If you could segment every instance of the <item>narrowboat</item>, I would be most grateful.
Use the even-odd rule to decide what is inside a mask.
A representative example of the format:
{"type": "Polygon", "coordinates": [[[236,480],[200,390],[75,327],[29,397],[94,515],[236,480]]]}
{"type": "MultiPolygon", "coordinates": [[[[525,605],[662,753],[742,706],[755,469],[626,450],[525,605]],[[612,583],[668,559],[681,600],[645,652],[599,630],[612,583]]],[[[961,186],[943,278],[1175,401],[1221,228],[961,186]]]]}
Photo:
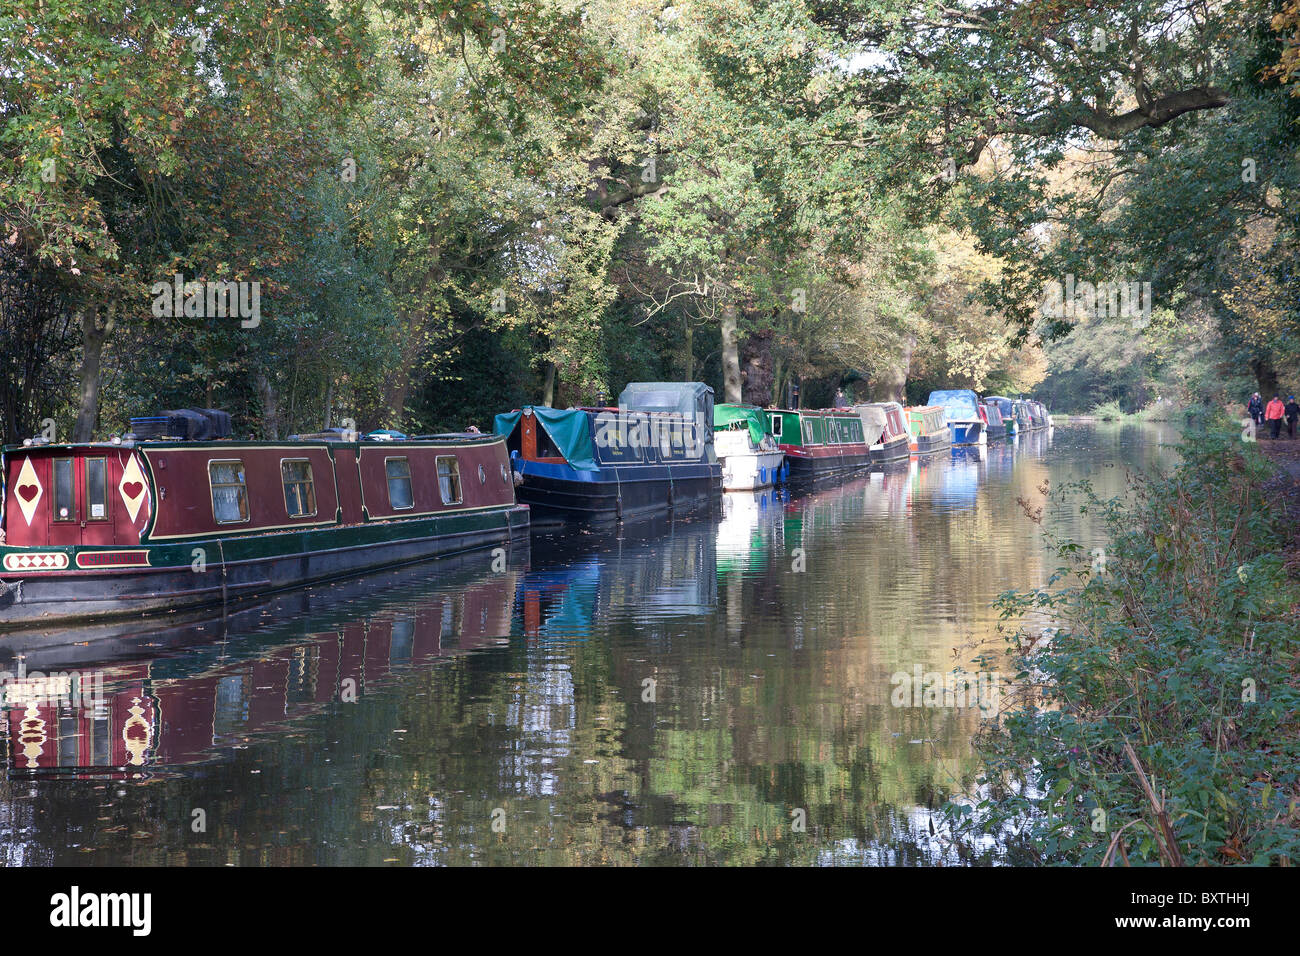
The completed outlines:
{"type": "Polygon", "coordinates": [[[714,442],[716,454],[722,467],[723,487],[724,491],[751,490],[769,487],[784,479],[784,455],[771,432],[767,418],[757,406],[736,404],[721,404],[714,407],[714,442]]]}
{"type": "Polygon", "coordinates": [[[664,513],[675,509],[720,500],[723,476],[713,441],[713,390],[702,383],[633,383],[621,394],[618,407],[556,409],[532,405],[495,416],[494,433],[506,442],[520,501],[529,505],[533,528],[574,522],[600,524],[664,513]]]}
{"type": "Polygon", "coordinates": [[[167,428],[167,416],[151,419],[158,437],[140,438],[131,433],[107,442],[55,444],[33,439],[0,452],[0,472],[5,478],[0,525],[0,628],[148,613],[227,603],[305,584],[528,538],[529,510],[517,503],[504,441],[490,436],[459,434],[401,440],[361,438],[353,433],[287,441],[235,441],[225,437],[196,438],[195,420],[172,414],[167,428]]]}
{"type": "Polygon", "coordinates": [[[1014,433],[1003,418],[998,405],[987,400],[980,400],[979,411],[984,422],[988,441],[993,441],[1005,438],[1010,434],[1014,433]]]}
{"type": "Polygon", "coordinates": [[[910,453],[919,456],[927,456],[949,450],[952,445],[952,434],[946,422],[944,409],[939,406],[915,406],[907,408],[910,453]]]}
{"type": "Polygon", "coordinates": [[[991,396],[984,399],[986,405],[996,405],[1001,416],[1007,427],[1007,433],[1009,437],[1018,435],[1029,429],[1032,423],[1027,403],[1001,396],[991,396]]]}
{"type": "Polygon", "coordinates": [[[873,465],[910,460],[910,436],[903,407],[898,402],[881,402],[853,406],[862,419],[865,437],[870,447],[871,461],[873,465]]]}
{"type": "Polygon", "coordinates": [[[865,439],[862,420],[856,412],[848,409],[799,410],[783,409],[768,409],[767,413],[772,432],[786,456],[789,483],[808,483],[850,475],[870,467],[870,448],[865,439]]]}
{"type": "Polygon", "coordinates": [[[953,446],[960,446],[978,444],[986,441],[985,424],[980,414],[981,405],[978,397],[974,391],[963,389],[959,390],[937,390],[931,392],[927,404],[931,406],[939,406],[943,407],[953,446]]]}
{"type": "Polygon", "coordinates": [[[1027,400],[1034,422],[1036,428],[1047,428],[1051,427],[1053,423],[1051,417],[1044,404],[1035,400],[1027,400]]]}

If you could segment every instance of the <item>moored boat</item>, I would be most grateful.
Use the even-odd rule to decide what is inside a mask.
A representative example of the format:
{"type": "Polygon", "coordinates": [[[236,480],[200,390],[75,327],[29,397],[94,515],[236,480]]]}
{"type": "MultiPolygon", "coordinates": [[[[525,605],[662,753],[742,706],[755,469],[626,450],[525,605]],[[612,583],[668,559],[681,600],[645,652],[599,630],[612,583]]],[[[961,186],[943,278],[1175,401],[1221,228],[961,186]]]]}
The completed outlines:
{"type": "Polygon", "coordinates": [[[984,399],[986,406],[995,405],[1007,428],[1007,437],[1014,437],[1030,429],[1032,422],[1027,404],[1022,401],[1000,396],[991,396],[984,399]]]}
{"type": "Polygon", "coordinates": [[[495,416],[495,431],[506,443],[518,486],[518,499],[530,506],[533,527],[572,522],[601,524],[661,513],[694,504],[717,501],[721,494],[721,471],[713,441],[713,389],[699,383],[632,383],[622,394],[617,408],[574,408],[561,410],[534,405],[495,416]]]}
{"type": "Polygon", "coordinates": [[[951,433],[952,446],[960,446],[976,444],[987,440],[984,420],[980,413],[981,406],[978,397],[974,391],[966,389],[938,390],[930,392],[928,406],[943,406],[946,421],[951,433]]]}
{"type": "Polygon", "coordinates": [[[1028,401],[1036,427],[1041,428],[1050,428],[1053,424],[1051,416],[1043,403],[1032,399],[1028,401]]]}
{"type": "Polygon", "coordinates": [[[714,444],[717,457],[722,467],[723,488],[727,491],[756,489],[769,487],[784,479],[784,455],[771,432],[767,416],[757,406],[725,403],[714,406],[714,444]]]}
{"type": "Polygon", "coordinates": [[[1031,399],[1017,400],[1017,411],[1025,416],[1027,420],[1026,431],[1036,431],[1047,427],[1046,416],[1040,404],[1031,399]]]}
{"type": "Polygon", "coordinates": [[[985,424],[985,428],[989,442],[1005,438],[1010,434],[1014,434],[1014,422],[1008,423],[1004,419],[997,404],[985,399],[979,404],[979,410],[985,424]]]}
{"type": "Polygon", "coordinates": [[[7,479],[0,519],[0,627],[101,618],[226,603],[319,581],[509,542],[528,533],[529,511],[516,502],[504,441],[490,436],[459,434],[400,440],[333,435],[314,439],[259,442],[196,438],[182,425],[175,436],[72,444],[31,443],[2,449],[0,471],[7,479]]]}
{"type": "Polygon", "coordinates": [[[944,409],[939,406],[930,406],[911,406],[906,409],[909,434],[909,446],[911,454],[923,457],[949,450],[952,445],[952,434],[946,422],[944,409]]]}
{"type": "Polygon", "coordinates": [[[870,448],[865,439],[862,420],[856,412],[846,409],[767,409],[766,413],[771,424],[771,430],[785,455],[788,466],[788,480],[792,483],[808,483],[847,476],[870,467],[870,448]]]}
{"type": "Polygon", "coordinates": [[[870,448],[871,462],[875,465],[909,460],[911,452],[911,438],[907,425],[906,414],[901,404],[894,402],[880,402],[853,406],[863,421],[864,436],[870,448]]]}

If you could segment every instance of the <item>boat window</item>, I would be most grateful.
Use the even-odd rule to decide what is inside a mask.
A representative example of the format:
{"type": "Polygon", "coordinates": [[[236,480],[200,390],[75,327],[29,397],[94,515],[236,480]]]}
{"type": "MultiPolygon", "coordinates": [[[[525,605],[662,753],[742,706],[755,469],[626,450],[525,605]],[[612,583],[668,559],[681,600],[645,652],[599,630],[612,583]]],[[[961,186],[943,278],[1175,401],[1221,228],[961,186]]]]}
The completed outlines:
{"type": "Polygon", "coordinates": [[[774,437],[780,438],[782,434],[783,415],[770,415],[771,427],[771,431],[774,437]]]}
{"type": "Polygon", "coordinates": [[[805,445],[809,445],[814,444],[814,440],[813,423],[811,419],[805,418],[802,419],[803,425],[803,437],[805,445]]]}
{"type": "Polygon", "coordinates": [[[53,498],[53,515],[55,521],[75,521],[73,462],[72,458],[58,458],[53,460],[54,483],[53,498]]]}
{"type": "Polygon", "coordinates": [[[536,429],[536,458],[541,459],[555,458],[563,460],[564,456],[545,428],[538,421],[536,429]]]}
{"type": "Polygon", "coordinates": [[[310,461],[304,460],[282,460],[281,465],[283,488],[287,515],[292,518],[314,516],[317,510],[314,489],[313,473],[310,461]]]}
{"type": "Polygon", "coordinates": [[[213,461],[209,463],[209,475],[214,519],[220,524],[243,522],[249,519],[244,467],[241,460],[213,461]]]}
{"type": "Polygon", "coordinates": [[[462,499],[458,460],[455,456],[441,457],[437,457],[437,467],[440,495],[444,504],[460,504],[462,499]]]}
{"type": "Polygon", "coordinates": [[[388,492],[391,507],[395,510],[405,510],[413,507],[413,499],[408,458],[403,457],[398,458],[386,458],[385,462],[388,492]]]}
{"type": "Polygon", "coordinates": [[[87,458],[85,462],[85,493],[87,513],[86,519],[96,521],[107,520],[106,458],[87,458]]]}

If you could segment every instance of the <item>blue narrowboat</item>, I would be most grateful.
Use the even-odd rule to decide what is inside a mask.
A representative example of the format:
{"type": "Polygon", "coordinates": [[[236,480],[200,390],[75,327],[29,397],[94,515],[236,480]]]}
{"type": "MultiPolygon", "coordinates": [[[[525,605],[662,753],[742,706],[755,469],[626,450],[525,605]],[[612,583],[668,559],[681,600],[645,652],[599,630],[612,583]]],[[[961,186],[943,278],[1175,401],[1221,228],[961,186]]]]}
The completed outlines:
{"type": "Polygon", "coordinates": [[[981,444],[987,440],[984,420],[980,413],[981,407],[978,395],[973,390],[937,390],[931,392],[926,405],[944,407],[945,419],[950,431],[953,446],[981,444]]]}
{"type": "Polygon", "coordinates": [[[506,440],[519,502],[529,504],[534,527],[576,522],[602,524],[665,512],[721,499],[722,471],[713,443],[713,390],[701,383],[633,383],[621,394],[618,407],[558,409],[533,405],[495,416],[495,433],[506,440]]]}

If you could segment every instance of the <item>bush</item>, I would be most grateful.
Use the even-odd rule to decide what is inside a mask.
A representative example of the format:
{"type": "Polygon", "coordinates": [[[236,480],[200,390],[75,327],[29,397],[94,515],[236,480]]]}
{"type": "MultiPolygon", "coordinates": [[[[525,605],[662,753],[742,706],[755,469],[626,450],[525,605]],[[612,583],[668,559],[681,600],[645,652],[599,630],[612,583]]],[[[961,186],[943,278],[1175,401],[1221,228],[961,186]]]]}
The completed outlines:
{"type": "Polygon", "coordinates": [[[1123,411],[1118,401],[1113,400],[1096,405],[1092,408],[1089,414],[1092,416],[1105,421],[1124,420],[1130,417],[1127,413],[1123,411]]]}
{"type": "Polygon", "coordinates": [[[1003,620],[1017,622],[1011,638],[1017,685],[1014,705],[977,742],[986,767],[978,804],[949,805],[949,818],[958,836],[984,831],[1002,834],[994,854],[1009,862],[1085,864],[1287,864],[1300,852],[1297,654],[1300,650],[1293,583],[1282,568],[1283,518],[1272,514],[1259,489],[1272,473],[1252,445],[1205,435],[1184,447],[1182,463],[1173,473],[1132,477],[1128,500],[1099,500],[1086,482],[1071,487],[1083,511],[1101,515],[1111,543],[1093,553],[1072,542],[1054,542],[1064,563],[1043,591],[1002,595],[1003,620]],[[1057,633],[1025,626],[1026,614],[1059,622],[1057,633]]]}

